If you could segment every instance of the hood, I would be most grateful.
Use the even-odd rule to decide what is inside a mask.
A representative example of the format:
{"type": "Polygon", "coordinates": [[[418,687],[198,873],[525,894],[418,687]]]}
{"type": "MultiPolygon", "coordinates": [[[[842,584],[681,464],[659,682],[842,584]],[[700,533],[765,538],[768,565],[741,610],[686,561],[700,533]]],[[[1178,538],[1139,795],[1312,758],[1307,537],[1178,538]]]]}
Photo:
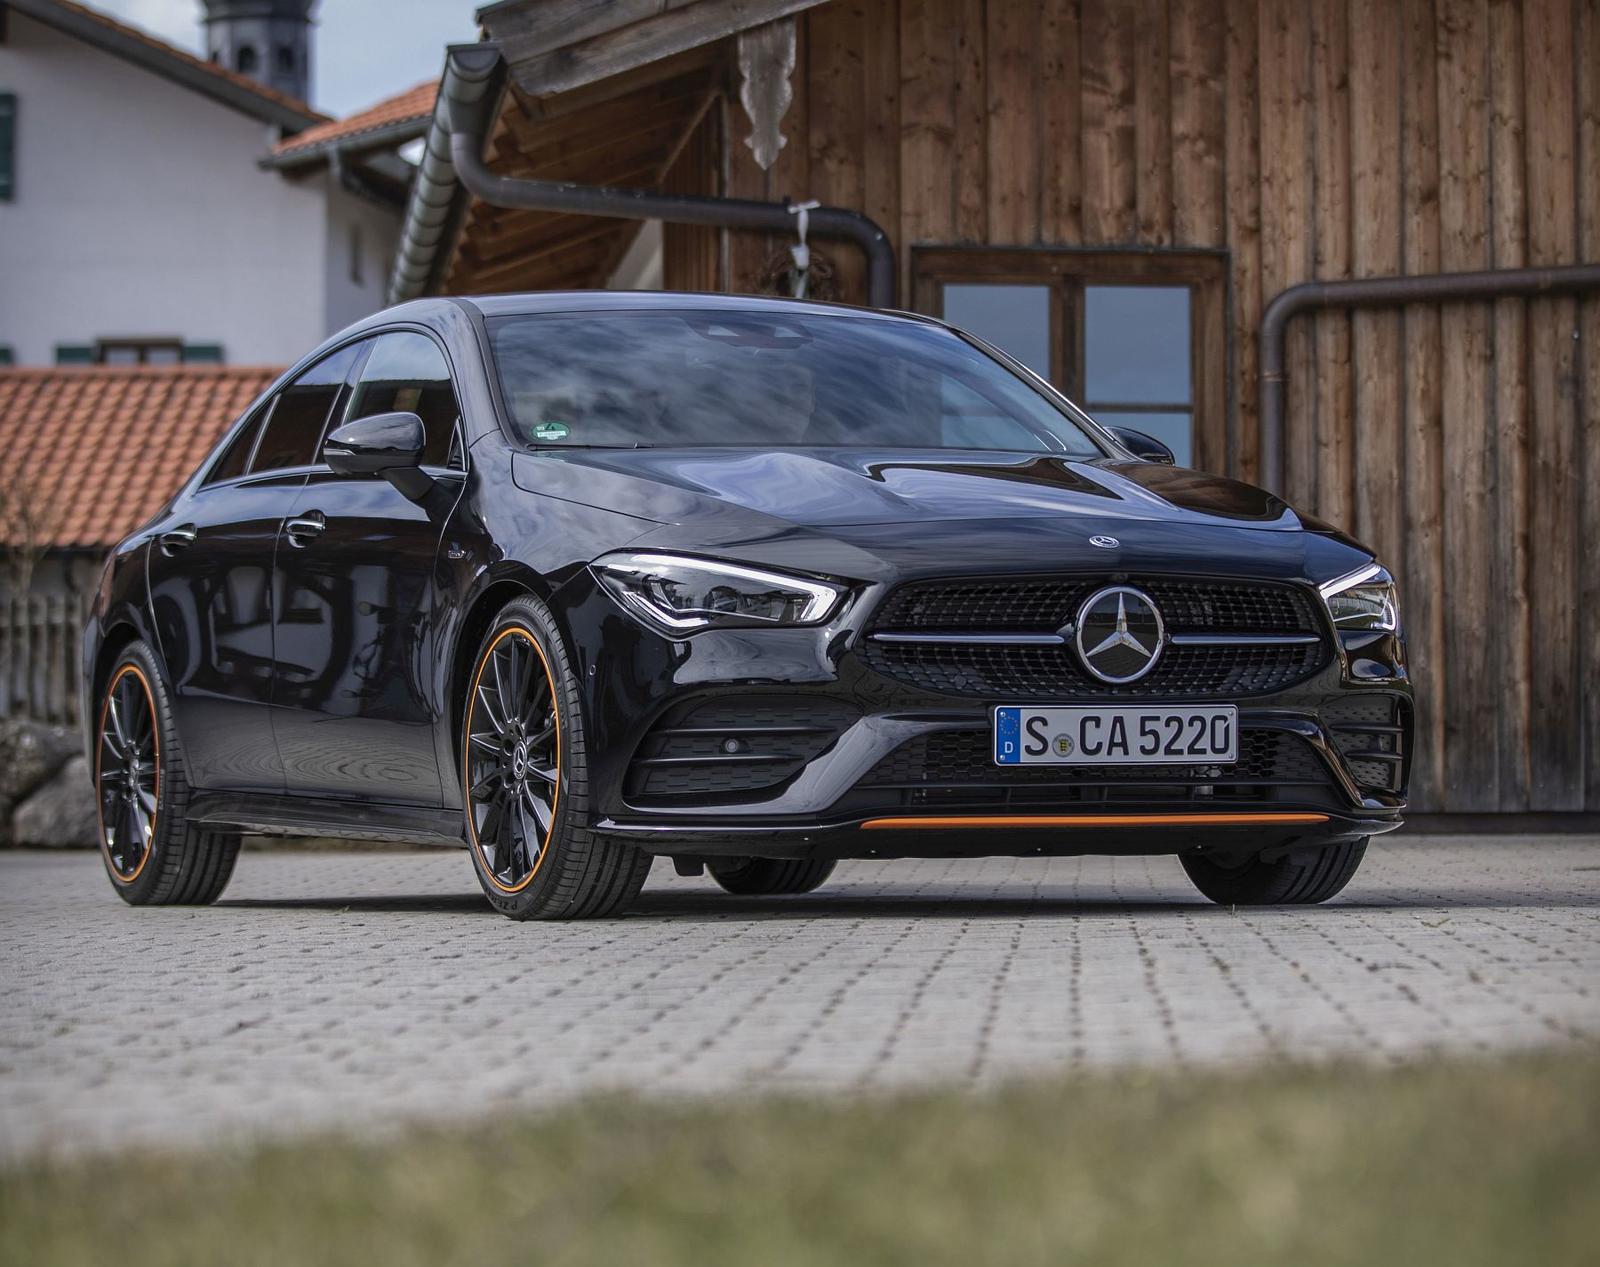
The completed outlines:
{"type": "Polygon", "coordinates": [[[578,449],[516,454],[513,473],[519,488],[563,499],[616,509],[663,524],[715,520],[728,511],[748,512],[795,527],[817,529],[959,520],[1068,518],[1099,526],[1122,522],[1171,523],[1293,532],[1305,526],[1293,510],[1276,496],[1239,482],[1186,469],[1134,461],[1077,461],[1055,456],[942,451],[698,448],[621,450],[578,449]]]}

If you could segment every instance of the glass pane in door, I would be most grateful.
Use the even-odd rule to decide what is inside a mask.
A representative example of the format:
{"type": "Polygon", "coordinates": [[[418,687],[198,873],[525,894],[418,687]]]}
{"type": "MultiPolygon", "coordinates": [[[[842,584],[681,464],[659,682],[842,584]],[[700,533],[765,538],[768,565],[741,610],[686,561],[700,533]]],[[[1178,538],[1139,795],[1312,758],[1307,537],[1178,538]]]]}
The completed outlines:
{"type": "Polygon", "coordinates": [[[943,288],[943,319],[973,334],[1006,352],[1046,379],[1050,379],[1050,287],[1041,285],[946,283],[943,288]]]}

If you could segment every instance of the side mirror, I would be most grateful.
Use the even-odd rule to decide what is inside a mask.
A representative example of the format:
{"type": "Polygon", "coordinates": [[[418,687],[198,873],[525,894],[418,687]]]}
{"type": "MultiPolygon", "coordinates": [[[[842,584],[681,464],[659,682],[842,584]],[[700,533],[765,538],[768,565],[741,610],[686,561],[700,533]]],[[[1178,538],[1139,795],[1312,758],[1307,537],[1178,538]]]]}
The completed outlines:
{"type": "Polygon", "coordinates": [[[1131,428],[1112,426],[1108,428],[1123,445],[1137,457],[1148,462],[1172,465],[1176,464],[1175,455],[1164,443],[1142,432],[1131,428]]]}
{"type": "Polygon", "coordinates": [[[323,445],[322,458],[335,473],[348,476],[377,475],[386,479],[408,498],[416,500],[425,495],[434,482],[419,468],[425,441],[425,429],[420,418],[411,412],[392,412],[367,416],[343,424],[328,436],[323,445]]]}

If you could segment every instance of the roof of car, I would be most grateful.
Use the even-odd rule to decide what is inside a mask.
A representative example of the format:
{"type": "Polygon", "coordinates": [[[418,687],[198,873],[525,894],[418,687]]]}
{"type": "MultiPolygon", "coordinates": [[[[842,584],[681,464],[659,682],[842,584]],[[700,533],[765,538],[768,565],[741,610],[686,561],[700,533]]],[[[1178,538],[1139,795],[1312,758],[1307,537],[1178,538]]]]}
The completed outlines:
{"type": "Polygon", "coordinates": [[[808,312],[823,315],[845,315],[873,319],[903,319],[924,320],[915,314],[884,311],[843,304],[793,300],[774,296],[726,294],[699,292],[583,290],[464,296],[460,298],[487,316],[521,315],[567,311],[676,310],[692,309],[717,311],[808,312]]]}

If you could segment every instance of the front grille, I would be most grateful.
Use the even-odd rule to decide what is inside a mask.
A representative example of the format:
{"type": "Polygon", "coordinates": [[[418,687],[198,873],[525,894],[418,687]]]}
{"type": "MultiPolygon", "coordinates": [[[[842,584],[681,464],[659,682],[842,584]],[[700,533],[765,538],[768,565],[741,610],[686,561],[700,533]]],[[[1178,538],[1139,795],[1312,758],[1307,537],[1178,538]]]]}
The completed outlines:
{"type": "Polygon", "coordinates": [[[736,800],[777,788],[833,743],[858,714],[849,705],[830,699],[790,696],[749,696],[692,703],[669,712],[647,735],[636,752],[625,783],[625,795],[632,803],[671,802],[681,798],[736,800]]]}
{"type": "Polygon", "coordinates": [[[990,730],[958,730],[939,732],[912,740],[882,759],[860,782],[863,787],[909,787],[967,785],[1072,784],[1111,782],[1169,782],[1325,785],[1328,773],[1312,748],[1295,734],[1263,729],[1248,729],[1241,732],[1239,760],[1230,764],[1074,766],[1000,766],[993,759],[990,730]]]}
{"type": "MultiPolygon", "coordinates": [[[[1085,597],[1110,582],[1099,577],[1042,578],[1005,580],[917,582],[900,587],[876,614],[872,627],[881,629],[1054,631],[1073,618],[1085,597]]],[[[1146,592],[1160,608],[1169,628],[1175,631],[1288,634],[1321,632],[1314,611],[1305,592],[1288,585],[1249,582],[1136,578],[1127,582],[1146,592]]]]}
{"type": "Polygon", "coordinates": [[[863,647],[866,664],[876,672],[938,694],[1017,699],[1104,697],[1228,698],[1276,692],[1310,677],[1327,662],[1328,650],[1309,595],[1286,584],[1134,577],[1130,582],[1148,594],[1160,609],[1170,634],[1317,636],[1315,643],[1256,646],[1167,646],[1154,670],[1136,682],[1112,686],[1087,673],[1071,645],[1010,645],[873,641],[871,632],[926,633],[1053,633],[1075,617],[1084,599],[1107,582],[1102,578],[1041,578],[1003,580],[918,582],[903,587],[890,596],[875,618],[863,647]]]}
{"type": "Polygon", "coordinates": [[[1398,793],[1405,788],[1405,756],[1404,731],[1395,698],[1386,693],[1346,695],[1322,707],[1321,719],[1356,782],[1365,790],[1398,793]]]}

